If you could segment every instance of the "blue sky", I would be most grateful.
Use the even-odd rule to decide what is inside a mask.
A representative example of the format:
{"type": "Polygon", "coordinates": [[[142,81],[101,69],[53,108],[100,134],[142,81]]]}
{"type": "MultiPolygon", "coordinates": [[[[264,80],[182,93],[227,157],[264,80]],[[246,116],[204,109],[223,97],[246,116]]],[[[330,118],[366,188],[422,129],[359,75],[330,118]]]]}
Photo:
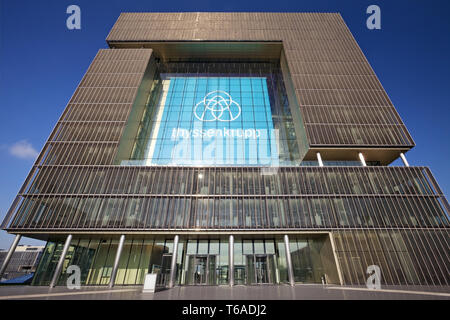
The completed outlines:
{"type": "MultiPolygon", "coordinates": [[[[446,195],[450,189],[450,171],[447,164],[450,157],[448,145],[450,112],[449,108],[450,94],[450,36],[449,1],[373,1],[280,0],[238,1],[234,0],[222,1],[140,1],[136,0],[82,1],[78,0],[66,1],[23,1],[0,0],[0,221],[4,216],[31,167],[36,153],[41,149],[55,124],[98,49],[106,47],[105,38],[121,12],[140,11],[275,11],[340,12],[394,104],[416,143],[416,147],[406,154],[411,165],[429,166],[446,195]],[[381,30],[367,30],[366,25],[366,8],[374,3],[381,8],[381,30]],[[65,25],[67,16],[66,9],[71,3],[81,7],[81,30],[68,30],[65,25]]],[[[7,248],[13,239],[5,231],[0,231],[0,248],[7,248]]],[[[24,238],[20,243],[29,244],[38,242],[24,238]]]]}

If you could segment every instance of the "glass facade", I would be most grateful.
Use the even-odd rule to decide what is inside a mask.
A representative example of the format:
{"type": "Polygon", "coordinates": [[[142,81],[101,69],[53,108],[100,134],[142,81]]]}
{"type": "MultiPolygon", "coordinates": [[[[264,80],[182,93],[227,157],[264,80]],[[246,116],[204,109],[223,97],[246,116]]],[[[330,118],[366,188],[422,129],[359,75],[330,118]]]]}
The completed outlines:
{"type": "MultiPolygon", "coordinates": [[[[172,254],[171,240],[137,239],[128,240],[127,238],[123,248],[116,278],[116,284],[123,285],[128,285],[143,284],[145,274],[152,272],[156,272],[161,274],[159,281],[166,281],[167,276],[170,268],[170,258],[172,254]]],[[[73,240],[65,257],[61,275],[57,284],[62,285],[66,283],[68,275],[66,272],[68,266],[73,265],[79,266],[81,271],[81,283],[85,285],[107,285],[110,280],[113,264],[118,245],[118,239],[84,239],[82,238],[73,240]]],[[[35,277],[34,276],[33,285],[49,285],[51,278],[51,273],[55,268],[62,251],[63,244],[60,241],[48,242],[35,277]]]]}
{"type": "MultiPolygon", "coordinates": [[[[193,239],[188,237],[181,238],[179,243],[176,267],[176,284],[183,285],[227,285],[229,280],[229,264],[228,239],[222,237],[193,239]]],[[[252,239],[239,237],[234,244],[234,277],[236,285],[249,285],[287,283],[286,258],[283,239],[275,237],[268,239],[252,239]]],[[[126,240],[122,251],[115,283],[119,285],[132,285],[143,284],[145,273],[158,273],[157,284],[162,287],[168,284],[170,269],[170,264],[173,253],[173,239],[155,238],[134,238],[126,240]]],[[[73,240],[64,261],[62,272],[58,281],[58,285],[65,285],[69,276],[66,272],[68,265],[76,265],[80,267],[81,273],[81,284],[86,285],[107,285],[110,280],[114,258],[116,253],[118,243],[117,239],[90,239],[80,238],[73,240]]],[[[319,251],[313,248],[322,247],[329,241],[327,236],[316,236],[312,239],[299,236],[293,239],[291,249],[294,260],[294,268],[296,276],[296,281],[306,283],[321,283],[320,275],[330,272],[329,277],[337,282],[337,272],[336,265],[332,264],[326,271],[322,266],[321,260],[333,260],[331,249],[319,251]],[[297,243],[309,243],[308,251],[304,252],[297,248],[297,243]],[[318,275],[305,277],[300,276],[308,268],[318,275]],[[301,253],[303,261],[299,262],[296,256],[301,253]]],[[[48,285],[51,280],[47,273],[55,268],[63,246],[62,241],[49,241],[47,245],[33,284],[38,285],[48,285]]]]}
{"type": "Polygon", "coordinates": [[[295,282],[300,283],[320,283],[323,281],[327,283],[334,283],[338,277],[335,261],[332,255],[332,249],[330,245],[330,242],[323,238],[308,236],[292,236],[290,239],[290,249],[294,278],[295,282]]]}
{"type": "MultiPolygon", "coordinates": [[[[216,165],[235,166],[264,166],[299,165],[301,161],[298,148],[294,126],[281,69],[278,62],[246,62],[207,61],[203,62],[179,62],[157,63],[156,74],[148,101],[137,131],[130,159],[125,159],[119,162],[123,165],[133,165],[212,166],[216,165]]],[[[125,140],[122,144],[132,142],[125,140]]]]}
{"type": "MultiPolygon", "coordinates": [[[[333,252],[329,233],[290,234],[290,251],[295,283],[319,283],[323,282],[338,284],[341,276],[343,283],[351,285],[365,285],[367,277],[366,270],[368,265],[379,265],[382,271],[381,283],[387,285],[449,285],[449,276],[445,268],[448,258],[445,253],[448,247],[449,235],[437,230],[389,230],[385,229],[363,230],[333,230],[331,234],[335,247],[333,252]]],[[[252,238],[245,236],[236,236],[233,249],[234,261],[234,280],[236,285],[276,284],[289,282],[286,261],[285,243],[281,237],[267,235],[259,237],[253,234],[252,238]]],[[[181,237],[178,245],[175,278],[176,285],[227,285],[229,280],[229,265],[228,238],[217,236],[199,238],[181,237]]],[[[166,286],[169,280],[170,266],[173,253],[173,237],[155,238],[127,236],[120,259],[116,280],[116,285],[142,285],[146,273],[158,273],[157,286],[166,286]]],[[[68,276],[66,272],[68,265],[78,265],[81,270],[81,284],[86,285],[107,285],[110,280],[112,268],[118,242],[117,238],[89,239],[85,237],[75,237],[65,258],[61,275],[58,281],[58,285],[65,285],[68,276]]],[[[34,285],[49,285],[64,244],[64,240],[48,241],[33,281],[34,285]]]]}
{"type": "MultiPolygon", "coordinates": [[[[171,77],[162,81],[162,88],[161,96],[156,113],[156,118],[152,125],[152,130],[143,157],[145,162],[139,164],[153,165],[278,165],[278,156],[275,131],[274,132],[267,87],[266,78],[246,77],[171,77]]],[[[126,160],[124,164],[134,164],[126,160]]]]}

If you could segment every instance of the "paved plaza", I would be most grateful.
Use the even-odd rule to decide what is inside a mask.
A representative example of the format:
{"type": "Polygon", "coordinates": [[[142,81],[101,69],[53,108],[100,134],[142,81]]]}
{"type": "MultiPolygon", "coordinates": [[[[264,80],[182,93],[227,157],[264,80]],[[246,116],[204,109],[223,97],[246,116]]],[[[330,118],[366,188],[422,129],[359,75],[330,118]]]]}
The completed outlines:
{"type": "Polygon", "coordinates": [[[440,299],[450,300],[450,287],[429,287],[421,286],[399,287],[389,286],[383,287],[379,290],[372,290],[362,287],[351,287],[312,285],[297,285],[293,287],[286,285],[264,285],[262,286],[236,286],[231,288],[227,286],[182,286],[169,289],[159,290],[154,293],[142,293],[142,287],[116,287],[112,289],[105,287],[83,287],[78,290],[70,290],[64,287],[58,287],[54,288],[33,286],[0,286],[0,300],[20,300],[27,299],[50,300],[389,300],[393,299],[408,300],[426,299],[431,300],[440,299]]]}

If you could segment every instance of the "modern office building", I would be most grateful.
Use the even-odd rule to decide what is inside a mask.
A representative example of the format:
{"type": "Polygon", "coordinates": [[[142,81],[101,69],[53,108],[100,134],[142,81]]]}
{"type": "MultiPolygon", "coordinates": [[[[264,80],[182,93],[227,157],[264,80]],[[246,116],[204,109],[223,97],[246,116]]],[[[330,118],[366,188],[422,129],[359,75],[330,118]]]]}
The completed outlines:
{"type": "Polygon", "coordinates": [[[414,147],[414,142],[378,79],[340,15],[336,13],[188,13],[122,13],[107,37],[108,49],[99,50],[49,137],[4,220],[1,228],[16,236],[12,251],[21,236],[44,240],[47,244],[34,279],[34,285],[64,285],[68,275],[65,270],[71,265],[80,266],[82,285],[142,285],[145,273],[158,273],[160,285],[247,285],[271,283],[327,283],[364,286],[368,277],[367,268],[372,265],[380,266],[382,284],[449,286],[449,205],[428,167],[409,166],[404,153],[414,147]],[[403,166],[388,166],[399,157],[403,160],[403,166]]]}
{"type": "MultiPolygon", "coordinates": [[[[8,280],[20,277],[28,274],[35,273],[39,260],[44,249],[44,246],[19,245],[16,249],[9,262],[6,269],[3,274],[0,280],[8,280]]],[[[0,267],[6,259],[9,250],[0,250],[0,267]]]]}

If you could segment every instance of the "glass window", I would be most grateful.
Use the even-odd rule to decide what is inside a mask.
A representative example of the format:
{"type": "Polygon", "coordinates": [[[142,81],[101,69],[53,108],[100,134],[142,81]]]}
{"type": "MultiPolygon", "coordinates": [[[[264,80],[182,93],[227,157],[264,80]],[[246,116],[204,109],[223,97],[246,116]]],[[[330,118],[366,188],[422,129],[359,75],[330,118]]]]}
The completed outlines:
{"type": "Polygon", "coordinates": [[[198,243],[198,254],[208,254],[208,240],[199,240],[198,243]]]}
{"type": "MultiPolygon", "coordinates": [[[[281,116],[286,119],[291,119],[290,110],[280,65],[276,62],[259,62],[255,63],[239,62],[232,63],[218,61],[213,63],[205,62],[158,62],[156,75],[148,103],[137,131],[132,154],[129,159],[119,159],[125,165],[236,165],[240,166],[251,165],[300,165],[299,154],[294,126],[280,126],[273,119],[273,115],[281,116]]],[[[231,185],[223,185],[223,189],[231,191],[231,185]]],[[[125,139],[121,144],[131,143],[125,139]]]]}
{"type": "Polygon", "coordinates": [[[197,240],[195,240],[190,239],[187,243],[187,254],[196,254],[197,252],[197,240]]]}
{"type": "Polygon", "coordinates": [[[209,245],[209,254],[214,254],[212,255],[219,254],[219,240],[210,240],[209,245]]]}
{"type": "Polygon", "coordinates": [[[254,253],[253,248],[253,244],[252,240],[243,240],[243,254],[252,254],[254,253]]]}
{"type": "Polygon", "coordinates": [[[257,254],[264,254],[265,252],[264,244],[264,240],[254,240],[254,253],[257,254]]]}

